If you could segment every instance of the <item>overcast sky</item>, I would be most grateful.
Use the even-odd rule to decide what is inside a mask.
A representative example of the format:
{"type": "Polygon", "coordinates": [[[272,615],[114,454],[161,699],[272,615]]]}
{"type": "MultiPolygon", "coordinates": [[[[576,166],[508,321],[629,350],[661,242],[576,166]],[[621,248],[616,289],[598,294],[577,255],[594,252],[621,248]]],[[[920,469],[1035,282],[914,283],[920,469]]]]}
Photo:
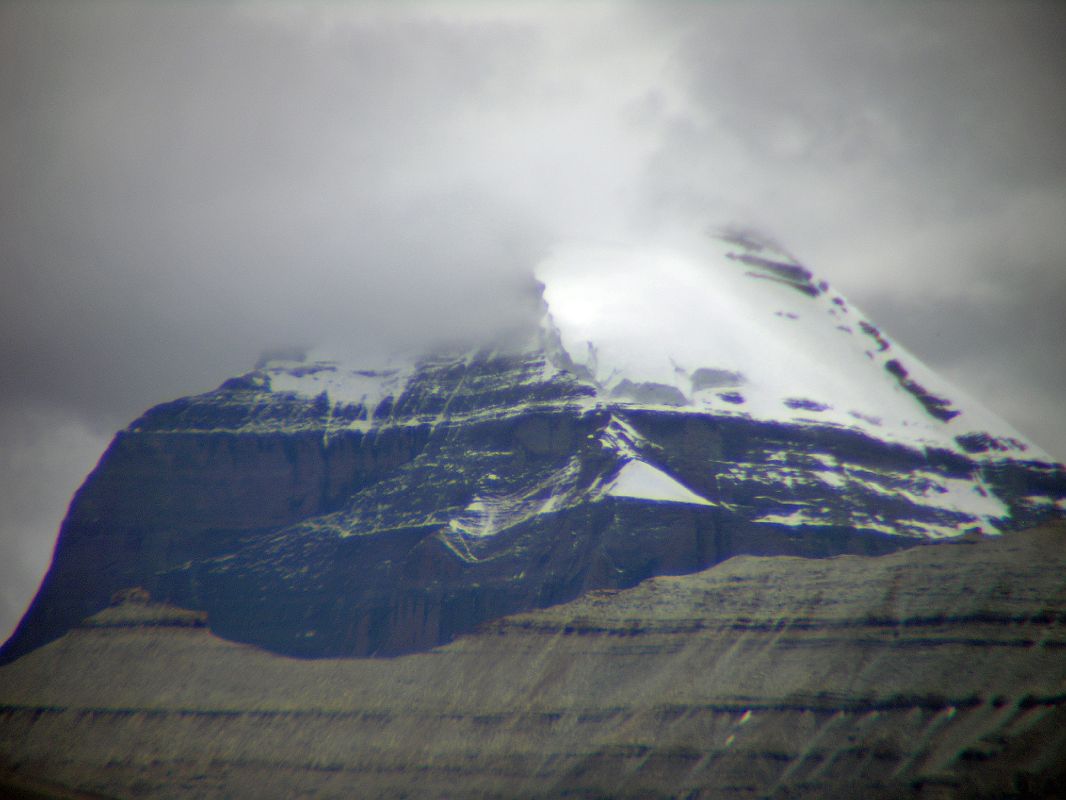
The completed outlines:
{"type": "Polygon", "coordinates": [[[298,342],[360,359],[505,325],[521,312],[521,289],[535,261],[559,241],[657,242],[717,225],[744,224],[771,234],[929,364],[1060,459],[1066,459],[1066,92],[1066,3],[729,3],[361,3],[0,2],[0,571],[0,636],[13,627],[43,575],[66,504],[115,431],[157,402],[208,389],[251,367],[262,349],[298,342]]]}

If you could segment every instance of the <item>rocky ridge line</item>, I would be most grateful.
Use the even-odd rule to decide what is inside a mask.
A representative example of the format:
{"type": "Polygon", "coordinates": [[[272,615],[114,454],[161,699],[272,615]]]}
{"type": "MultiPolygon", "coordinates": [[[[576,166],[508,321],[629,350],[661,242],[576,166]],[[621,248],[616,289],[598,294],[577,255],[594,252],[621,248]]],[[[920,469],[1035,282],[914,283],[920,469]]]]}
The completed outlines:
{"type": "Polygon", "coordinates": [[[388,660],[307,661],[284,658],[217,639],[204,629],[185,626],[82,627],[0,671],[0,781],[46,776],[73,788],[115,796],[147,792],[156,797],[286,797],[298,791],[317,796],[403,797],[599,797],[802,798],[1053,797],[1066,776],[1066,529],[1061,526],[994,539],[915,548],[877,558],[850,556],[822,560],[740,557],[693,575],[653,578],[629,590],[594,592],[566,605],[505,618],[436,651],[388,660]]]}

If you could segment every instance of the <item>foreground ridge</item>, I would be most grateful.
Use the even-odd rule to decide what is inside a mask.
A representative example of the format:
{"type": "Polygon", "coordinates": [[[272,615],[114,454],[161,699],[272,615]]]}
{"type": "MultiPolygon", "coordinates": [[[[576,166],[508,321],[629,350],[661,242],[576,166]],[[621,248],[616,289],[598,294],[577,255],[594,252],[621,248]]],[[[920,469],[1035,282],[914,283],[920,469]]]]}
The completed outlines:
{"type": "Polygon", "coordinates": [[[137,596],[125,599],[64,637],[0,670],[0,787],[41,779],[108,796],[286,797],[290,796],[433,797],[1055,797],[1066,775],[1066,529],[1062,524],[993,540],[972,538],[875,557],[849,556],[821,560],[742,556],[692,575],[649,579],[629,590],[596,592],[554,608],[505,617],[443,648],[388,660],[296,660],[220,640],[182,615],[137,596]]]}

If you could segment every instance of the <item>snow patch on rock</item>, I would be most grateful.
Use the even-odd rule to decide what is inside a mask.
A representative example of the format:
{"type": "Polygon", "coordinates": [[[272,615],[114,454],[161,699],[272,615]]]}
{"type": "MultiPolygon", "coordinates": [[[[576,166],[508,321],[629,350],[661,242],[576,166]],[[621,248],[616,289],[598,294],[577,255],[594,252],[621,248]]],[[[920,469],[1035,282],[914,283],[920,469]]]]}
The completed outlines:
{"type": "Polygon", "coordinates": [[[265,370],[270,378],[271,390],[279,392],[291,392],[308,397],[316,397],[325,392],[333,404],[367,405],[369,412],[388,396],[399,396],[414,370],[412,364],[377,370],[353,369],[328,361],[308,364],[270,364],[265,370]]]}
{"type": "Polygon", "coordinates": [[[693,492],[665,472],[643,461],[631,460],[625,464],[614,479],[607,487],[605,493],[610,496],[633,498],[661,502],[679,503],[708,506],[713,506],[714,504],[693,492]]]}

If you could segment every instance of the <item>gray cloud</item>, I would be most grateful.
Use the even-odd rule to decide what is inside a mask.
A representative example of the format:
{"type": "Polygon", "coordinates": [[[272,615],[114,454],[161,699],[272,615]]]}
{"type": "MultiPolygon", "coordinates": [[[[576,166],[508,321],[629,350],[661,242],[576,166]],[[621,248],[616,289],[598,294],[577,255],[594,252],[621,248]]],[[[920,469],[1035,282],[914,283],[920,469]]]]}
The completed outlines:
{"type": "Polygon", "coordinates": [[[1066,432],[1055,412],[1063,394],[1062,305],[1066,273],[1066,161],[1062,6],[1036,3],[836,4],[306,4],[206,5],[89,2],[0,4],[0,258],[6,290],[0,294],[0,440],[5,450],[0,547],[20,564],[0,611],[2,628],[37,581],[73,483],[90,468],[109,434],[155,402],[211,387],[250,366],[264,348],[301,342],[364,358],[510,325],[528,311],[525,282],[531,265],[559,239],[659,240],[735,221],[773,233],[922,357],[1064,459],[1066,432]]]}
{"type": "Polygon", "coordinates": [[[675,66],[681,101],[662,115],[663,144],[647,167],[645,193],[659,217],[699,219],[710,212],[770,230],[918,354],[1016,424],[1059,458],[1066,457],[1066,432],[1055,410],[1064,392],[1061,301],[1066,288],[1066,148],[1062,147],[1066,105],[1059,88],[1066,73],[1066,55],[1057,40],[1066,23],[1066,7],[1049,3],[940,3],[919,5],[830,3],[777,5],[725,4],[657,6],[646,11],[646,22],[679,37],[675,66]]]}
{"type": "MultiPolygon", "coordinates": [[[[12,231],[8,278],[20,288],[5,305],[3,338],[14,346],[17,387],[35,388],[101,414],[124,405],[118,395],[157,386],[172,395],[200,382],[206,365],[216,378],[246,365],[265,341],[318,339],[359,340],[365,350],[436,334],[458,335],[470,324],[496,325],[512,308],[498,300],[531,257],[536,224],[478,174],[474,141],[465,141],[460,120],[493,92],[484,75],[504,70],[502,55],[521,62],[522,35],[413,21],[386,26],[358,21],[317,32],[236,11],[154,5],[86,6],[47,8],[54,20],[19,8],[30,21],[12,59],[38,94],[24,100],[9,137],[29,150],[4,158],[6,230],[12,231]],[[427,321],[411,336],[413,318],[427,321]]],[[[8,81],[11,93],[26,92],[22,81],[8,81]]]]}

